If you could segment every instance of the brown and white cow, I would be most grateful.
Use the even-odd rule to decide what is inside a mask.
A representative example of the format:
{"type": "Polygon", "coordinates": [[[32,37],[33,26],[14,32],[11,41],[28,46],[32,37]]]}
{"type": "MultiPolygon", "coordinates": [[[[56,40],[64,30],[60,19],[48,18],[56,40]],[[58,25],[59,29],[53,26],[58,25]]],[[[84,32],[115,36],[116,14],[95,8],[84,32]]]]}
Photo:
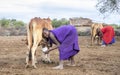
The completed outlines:
{"type": "Polygon", "coordinates": [[[29,50],[27,51],[26,64],[26,69],[31,63],[33,67],[36,68],[36,64],[35,66],[36,60],[36,55],[35,57],[36,53],[36,50],[42,39],[42,32],[43,28],[48,28],[46,29],[52,30],[53,28],[51,24],[51,20],[49,18],[45,19],[41,19],[41,18],[36,17],[32,19],[31,20],[28,26],[27,27],[27,41],[29,50]]]}
{"type": "Polygon", "coordinates": [[[97,39],[97,44],[100,45],[101,39],[100,35],[97,33],[97,29],[100,28],[100,29],[104,27],[103,26],[102,23],[93,23],[91,26],[91,45],[93,45],[97,39]]]}

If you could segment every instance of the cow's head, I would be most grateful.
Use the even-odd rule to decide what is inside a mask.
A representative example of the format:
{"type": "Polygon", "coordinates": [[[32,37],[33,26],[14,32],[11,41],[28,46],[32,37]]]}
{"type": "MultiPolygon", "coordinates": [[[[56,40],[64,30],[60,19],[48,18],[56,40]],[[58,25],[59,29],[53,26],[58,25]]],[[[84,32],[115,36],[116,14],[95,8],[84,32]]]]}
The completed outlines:
{"type": "Polygon", "coordinates": [[[97,28],[96,31],[96,36],[100,36],[98,37],[102,38],[103,34],[100,28],[97,28]]]}

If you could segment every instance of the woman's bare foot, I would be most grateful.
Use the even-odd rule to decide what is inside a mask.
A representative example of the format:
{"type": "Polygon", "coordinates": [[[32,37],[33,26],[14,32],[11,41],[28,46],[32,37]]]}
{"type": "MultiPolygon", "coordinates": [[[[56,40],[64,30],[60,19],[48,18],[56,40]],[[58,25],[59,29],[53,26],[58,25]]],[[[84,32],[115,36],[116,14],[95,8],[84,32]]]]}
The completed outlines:
{"type": "Polygon", "coordinates": [[[76,66],[75,63],[73,55],[72,57],[70,57],[69,63],[66,65],[71,66],[76,66]]]}
{"type": "Polygon", "coordinates": [[[69,64],[66,65],[68,66],[77,66],[74,64],[69,63],[69,64]]]}

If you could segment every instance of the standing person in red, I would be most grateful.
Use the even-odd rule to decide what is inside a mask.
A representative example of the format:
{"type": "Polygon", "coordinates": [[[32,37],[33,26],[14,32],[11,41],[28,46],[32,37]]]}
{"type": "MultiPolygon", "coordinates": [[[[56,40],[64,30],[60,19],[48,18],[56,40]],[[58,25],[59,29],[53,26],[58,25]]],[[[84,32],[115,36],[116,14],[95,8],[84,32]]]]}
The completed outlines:
{"type": "Polygon", "coordinates": [[[98,29],[98,32],[100,32],[102,39],[102,47],[104,47],[110,44],[116,43],[115,42],[115,35],[114,28],[111,26],[106,26],[101,29],[98,29]]]}

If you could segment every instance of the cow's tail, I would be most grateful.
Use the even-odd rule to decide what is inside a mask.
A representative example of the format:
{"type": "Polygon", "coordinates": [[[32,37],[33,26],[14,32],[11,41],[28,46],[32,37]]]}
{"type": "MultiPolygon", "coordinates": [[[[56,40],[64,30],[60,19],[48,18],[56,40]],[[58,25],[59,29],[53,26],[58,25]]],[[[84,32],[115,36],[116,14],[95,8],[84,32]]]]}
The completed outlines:
{"type": "Polygon", "coordinates": [[[33,44],[33,27],[31,22],[30,22],[27,28],[28,43],[29,53],[28,57],[29,55],[29,61],[33,60],[32,59],[32,53],[31,49],[33,44]]]}
{"type": "Polygon", "coordinates": [[[91,27],[91,46],[93,44],[94,34],[94,24],[92,24],[91,27]]]}
{"type": "Polygon", "coordinates": [[[94,31],[93,33],[94,28],[94,24],[92,24],[91,29],[91,40],[93,36],[94,31]]]}

